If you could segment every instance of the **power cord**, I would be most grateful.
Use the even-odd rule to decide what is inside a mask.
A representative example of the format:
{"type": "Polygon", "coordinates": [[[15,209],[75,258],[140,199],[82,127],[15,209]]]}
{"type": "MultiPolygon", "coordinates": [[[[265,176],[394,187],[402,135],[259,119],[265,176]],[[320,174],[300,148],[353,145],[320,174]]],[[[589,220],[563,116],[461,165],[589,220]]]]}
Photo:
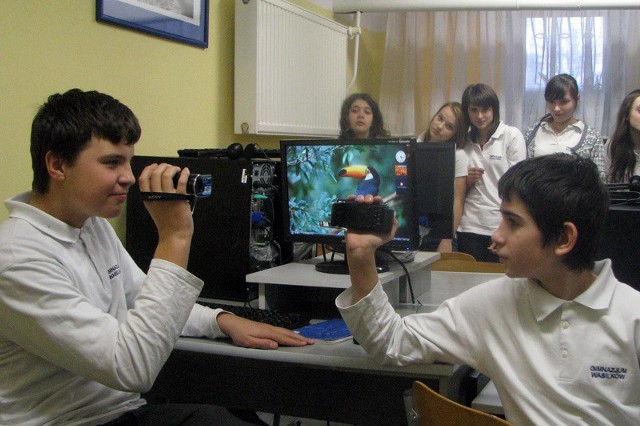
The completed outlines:
{"type": "MultiPolygon", "coordinates": [[[[406,278],[410,293],[411,301],[412,304],[416,304],[416,301],[410,274],[404,263],[390,250],[382,250],[389,255],[401,266],[405,273],[406,278]]],[[[418,304],[423,305],[418,299],[417,302],[418,304]]]]}

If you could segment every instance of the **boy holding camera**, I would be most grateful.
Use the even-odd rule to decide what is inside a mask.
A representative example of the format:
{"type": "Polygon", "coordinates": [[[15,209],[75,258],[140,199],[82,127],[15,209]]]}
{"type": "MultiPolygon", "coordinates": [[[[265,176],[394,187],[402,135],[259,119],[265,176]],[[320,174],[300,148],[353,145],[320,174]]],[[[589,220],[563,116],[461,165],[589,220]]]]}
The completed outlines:
{"type": "MultiPolygon", "coordinates": [[[[149,390],[180,335],[231,338],[237,345],[268,349],[283,345],[302,346],[312,342],[292,332],[251,321],[221,311],[194,304],[204,283],[186,270],[194,227],[189,204],[183,200],[145,201],[146,206],[158,229],[159,241],[147,275],[142,272],[125,250],[107,220],[121,213],[130,187],[136,182],[129,163],[142,130],[130,109],[109,95],[75,89],[51,96],[37,113],[32,123],[31,148],[33,175],[32,190],[5,201],[10,215],[0,229],[0,424],[150,424],[247,424],[220,407],[174,404],[148,407],[139,394],[149,390]]],[[[153,164],[143,170],[138,182],[142,192],[185,194],[190,171],[167,164],[153,164]],[[180,172],[176,188],[172,177],[180,172]]]]}

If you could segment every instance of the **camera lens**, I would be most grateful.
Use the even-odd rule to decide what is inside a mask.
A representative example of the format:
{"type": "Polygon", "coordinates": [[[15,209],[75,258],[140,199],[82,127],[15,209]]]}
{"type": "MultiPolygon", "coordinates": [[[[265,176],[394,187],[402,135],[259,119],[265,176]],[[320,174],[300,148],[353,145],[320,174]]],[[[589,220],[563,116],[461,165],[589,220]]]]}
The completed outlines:
{"type": "MultiPolygon", "coordinates": [[[[207,174],[204,175],[200,174],[190,174],[188,178],[187,186],[186,190],[188,194],[192,194],[198,197],[207,197],[211,195],[212,191],[212,176],[207,174]]],[[[181,173],[177,173],[173,178],[174,186],[176,186],[181,173]]]]}

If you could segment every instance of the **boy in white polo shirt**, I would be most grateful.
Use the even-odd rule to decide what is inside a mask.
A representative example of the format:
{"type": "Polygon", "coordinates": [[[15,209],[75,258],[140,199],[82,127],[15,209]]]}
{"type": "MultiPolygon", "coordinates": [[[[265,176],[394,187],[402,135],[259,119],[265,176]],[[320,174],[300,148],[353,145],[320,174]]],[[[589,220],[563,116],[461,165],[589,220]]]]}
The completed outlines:
{"type": "Polygon", "coordinates": [[[74,89],[50,96],[32,122],[31,151],[34,174],[32,190],[5,201],[10,215],[0,228],[0,424],[41,425],[149,425],[254,424],[260,421],[244,422],[220,406],[175,404],[148,405],[139,393],[148,391],[172,350],[180,334],[213,338],[227,336],[239,345],[267,349],[283,345],[302,346],[313,342],[291,331],[259,323],[194,304],[204,283],[186,270],[194,227],[190,206],[184,199],[189,170],[166,164],[153,164],[144,169],[138,181],[141,192],[163,193],[167,200],[144,202],[158,230],[159,241],[147,275],[139,269],[124,248],[106,219],[115,217],[123,210],[129,188],[136,182],[129,165],[142,130],[133,112],[113,97],[97,92],[74,89]],[[172,177],[181,173],[175,189],[172,177]]]}
{"type": "MultiPolygon", "coordinates": [[[[601,227],[608,208],[608,195],[593,161],[565,154],[555,154],[525,160],[510,168],[499,181],[502,221],[492,236],[492,248],[504,264],[507,276],[485,283],[447,301],[432,313],[399,317],[389,303],[377,277],[374,256],[375,249],[391,238],[394,231],[387,235],[366,234],[351,230],[345,235],[352,286],[336,298],[336,303],[357,341],[380,363],[400,365],[441,361],[466,364],[492,378],[499,392],[507,420],[519,425],[568,424],[637,425],[640,417],[640,293],[614,278],[610,260],[594,262],[601,227]]],[[[362,203],[381,202],[377,197],[358,197],[362,203]]]]}

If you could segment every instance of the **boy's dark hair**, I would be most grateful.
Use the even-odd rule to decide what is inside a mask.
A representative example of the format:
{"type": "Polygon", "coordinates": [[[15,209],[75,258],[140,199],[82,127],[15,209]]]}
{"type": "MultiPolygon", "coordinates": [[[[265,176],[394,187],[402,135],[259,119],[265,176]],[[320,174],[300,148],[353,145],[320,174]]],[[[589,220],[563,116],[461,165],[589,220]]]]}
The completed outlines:
{"type": "Polygon", "coordinates": [[[79,89],[72,89],[63,94],[53,94],[39,109],[33,120],[31,135],[31,151],[33,176],[32,189],[41,194],[47,194],[49,187],[49,177],[44,158],[49,151],[69,164],[73,164],[79,154],[92,137],[104,139],[116,144],[123,143],[128,145],[135,144],[140,138],[141,130],[138,120],[130,109],[111,96],[95,91],[83,91],[79,89]]]}
{"type": "Polygon", "coordinates": [[[472,106],[483,108],[491,108],[493,111],[493,119],[491,127],[489,129],[489,135],[492,135],[498,127],[500,120],[500,108],[499,99],[495,91],[489,86],[482,83],[468,85],[463,93],[461,103],[465,120],[470,126],[470,130],[469,134],[471,141],[476,141],[478,136],[478,130],[475,126],[471,125],[468,109],[472,106]]]}
{"type": "Polygon", "coordinates": [[[607,189],[600,179],[598,169],[593,161],[572,154],[558,153],[526,159],[512,166],[499,180],[498,189],[500,197],[508,201],[515,197],[521,200],[541,231],[544,246],[557,241],[562,234],[564,222],[572,222],[578,230],[577,242],[573,250],[564,257],[563,262],[570,268],[576,270],[592,269],[600,240],[603,226],[609,205],[609,195],[607,189]]]}
{"type": "Polygon", "coordinates": [[[354,101],[360,99],[368,103],[372,112],[372,124],[369,133],[369,138],[382,138],[387,137],[391,134],[384,126],[383,116],[377,103],[368,93],[354,93],[346,98],[342,103],[340,117],[340,139],[351,139],[355,137],[354,131],[350,128],[349,119],[349,110],[354,101]]]}

